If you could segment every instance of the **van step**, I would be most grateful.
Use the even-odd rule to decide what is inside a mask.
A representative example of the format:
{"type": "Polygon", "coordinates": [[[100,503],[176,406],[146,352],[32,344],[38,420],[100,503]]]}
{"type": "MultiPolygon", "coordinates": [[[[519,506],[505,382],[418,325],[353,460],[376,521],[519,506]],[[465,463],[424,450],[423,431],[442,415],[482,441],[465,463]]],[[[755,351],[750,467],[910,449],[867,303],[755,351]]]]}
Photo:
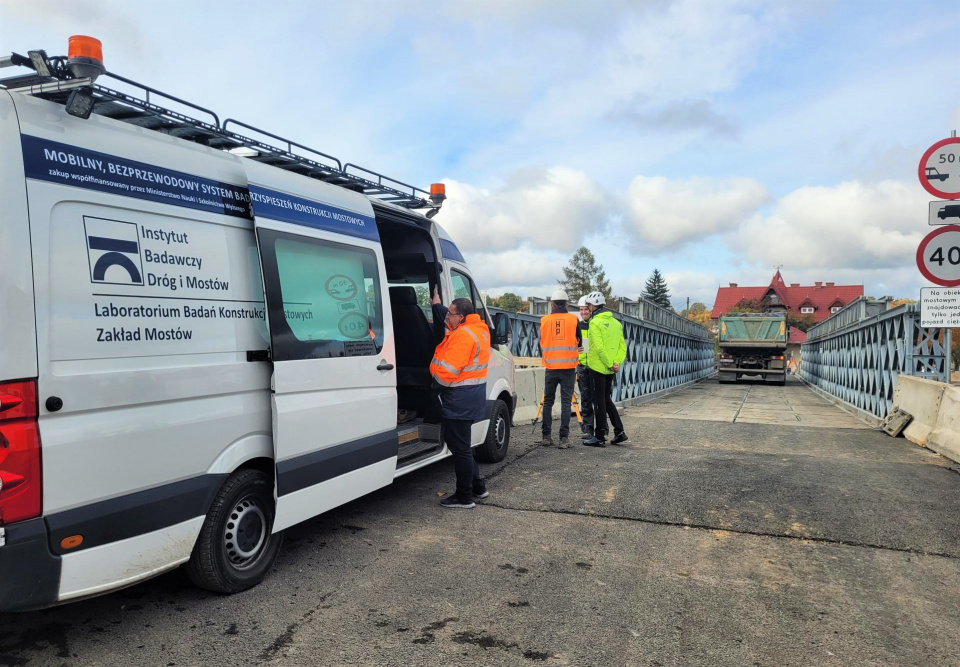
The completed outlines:
{"type": "Polygon", "coordinates": [[[419,438],[422,440],[427,440],[435,442],[440,442],[440,426],[436,424],[422,423],[419,426],[419,438]]]}
{"type": "Polygon", "coordinates": [[[401,447],[406,444],[415,441],[419,439],[419,430],[416,424],[408,427],[398,429],[398,439],[401,447]]]}
{"type": "Polygon", "coordinates": [[[401,445],[398,452],[398,468],[412,464],[439,453],[443,446],[437,441],[424,441],[420,439],[401,445]]]}

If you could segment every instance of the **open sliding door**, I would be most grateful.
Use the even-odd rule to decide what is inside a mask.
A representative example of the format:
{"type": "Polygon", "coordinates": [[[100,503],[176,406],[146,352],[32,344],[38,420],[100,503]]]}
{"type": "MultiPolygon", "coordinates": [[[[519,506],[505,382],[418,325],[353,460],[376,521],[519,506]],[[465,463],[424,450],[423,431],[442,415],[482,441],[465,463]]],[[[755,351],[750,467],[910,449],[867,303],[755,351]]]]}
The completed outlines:
{"type": "Polygon", "coordinates": [[[367,199],[339,188],[311,186],[312,196],[329,194],[333,202],[306,198],[297,193],[259,187],[251,174],[251,194],[264,281],[273,365],[273,438],[275,447],[277,510],[273,530],[278,531],[389,484],[394,477],[398,446],[396,427],[397,399],[394,342],[384,263],[372,210],[367,199]]]}

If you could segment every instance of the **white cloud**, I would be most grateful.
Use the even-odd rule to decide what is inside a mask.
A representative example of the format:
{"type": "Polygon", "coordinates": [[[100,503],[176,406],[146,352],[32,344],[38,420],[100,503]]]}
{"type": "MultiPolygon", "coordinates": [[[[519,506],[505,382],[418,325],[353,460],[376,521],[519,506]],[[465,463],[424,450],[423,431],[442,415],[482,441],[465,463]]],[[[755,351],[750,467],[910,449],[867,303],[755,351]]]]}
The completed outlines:
{"type": "Polygon", "coordinates": [[[770,198],[764,185],[751,178],[714,179],[698,177],[681,180],[671,180],[661,177],[649,177],[637,176],[630,184],[627,195],[628,219],[630,228],[639,235],[638,246],[643,247],[649,244],[661,249],[675,247],[685,242],[735,229],[770,198]]]}
{"type": "Polygon", "coordinates": [[[556,282],[562,275],[562,268],[569,258],[556,252],[545,251],[526,246],[501,252],[468,252],[466,256],[479,289],[494,291],[507,291],[511,288],[525,294],[528,290],[546,285],[556,286],[556,282]]]}
{"type": "Polygon", "coordinates": [[[918,187],[895,181],[884,181],[873,184],[850,181],[831,187],[802,187],[783,197],[769,216],[755,215],[728,238],[728,244],[748,262],[781,263],[791,268],[868,269],[894,268],[911,265],[920,239],[929,229],[925,224],[928,196],[918,187]]]}
{"type": "Polygon", "coordinates": [[[548,169],[528,170],[514,174],[507,183],[497,188],[483,189],[452,180],[446,181],[449,200],[444,204],[443,213],[438,220],[450,233],[465,252],[506,250],[515,249],[525,241],[535,248],[572,252],[581,244],[586,234],[605,225],[610,214],[611,206],[609,195],[583,173],[562,166],[548,169]]]}
{"type": "Polygon", "coordinates": [[[789,25],[789,13],[781,3],[752,0],[721,2],[710,0],[681,0],[668,3],[632,4],[615,15],[616,28],[610,39],[589,45],[594,51],[587,68],[571,68],[574,76],[559,79],[527,116],[525,126],[542,130],[545,126],[581,131],[583,122],[605,116],[614,109],[643,113],[668,103],[701,98],[733,89],[757,63],[761,49],[779,36],[789,25]]]}

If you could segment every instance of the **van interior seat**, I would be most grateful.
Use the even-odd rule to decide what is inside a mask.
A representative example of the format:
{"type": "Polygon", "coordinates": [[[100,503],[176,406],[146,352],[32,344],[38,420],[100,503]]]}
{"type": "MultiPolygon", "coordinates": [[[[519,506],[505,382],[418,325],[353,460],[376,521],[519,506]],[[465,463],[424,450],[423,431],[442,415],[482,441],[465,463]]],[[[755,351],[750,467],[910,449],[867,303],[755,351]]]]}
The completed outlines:
{"type": "Polygon", "coordinates": [[[433,329],[417,302],[416,290],[411,286],[391,286],[389,290],[393,316],[394,332],[399,386],[430,386],[429,366],[436,348],[433,329]]]}

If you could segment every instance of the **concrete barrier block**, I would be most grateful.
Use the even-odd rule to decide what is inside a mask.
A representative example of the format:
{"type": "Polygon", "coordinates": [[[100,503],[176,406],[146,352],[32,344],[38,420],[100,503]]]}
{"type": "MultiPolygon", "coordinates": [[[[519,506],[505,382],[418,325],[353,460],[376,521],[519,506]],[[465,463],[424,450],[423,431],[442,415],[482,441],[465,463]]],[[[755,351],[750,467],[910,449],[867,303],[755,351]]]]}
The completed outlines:
{"type": "Polygon", "coordinates": [[[942,396],[936,423],[933,429],[927,437],[927,447],[939,454],[956,462],[960,462],[960,388],[951,386],[946,388],[942,396]]]}
{"type": "Polygon", "coordinates": [[[517,368],[515,373],[517,394],[517,408],[514,415],[515,424],[527,423],[533,419],[537,412],[537,408],[544,384],[544,369],[540,367],[531,367],[527,368],[517,368]]]}
{"type": "MultiPolygon", "coordinates": [[[[541,366],[535,367],[517,368],[515,374],[518,399],[517,406],[514,416],[514,425],[529,424],[536,417],[539,402],[543,393],[545,381],[545,368],[541,366]]],[[[552,413],[555,419],[560,419],[560,394],[558,389],[552,413]]],[[[579,390],[575,388],[575,392],[579,401],[579,390]]],[[[577,419],[573,415],[572,420],[577,419]]]]}
{"type": "Polygon", "coordinates": [[[899,408],[913,416],[913,420],[903,432],[905,438],[914,443],[923,446],[927,446],[927,439],[936,424],[942,398],[945,390],[949,385],[939,382],[900,374],[898,378],[894,396],[894,408],[899,408]]]}

